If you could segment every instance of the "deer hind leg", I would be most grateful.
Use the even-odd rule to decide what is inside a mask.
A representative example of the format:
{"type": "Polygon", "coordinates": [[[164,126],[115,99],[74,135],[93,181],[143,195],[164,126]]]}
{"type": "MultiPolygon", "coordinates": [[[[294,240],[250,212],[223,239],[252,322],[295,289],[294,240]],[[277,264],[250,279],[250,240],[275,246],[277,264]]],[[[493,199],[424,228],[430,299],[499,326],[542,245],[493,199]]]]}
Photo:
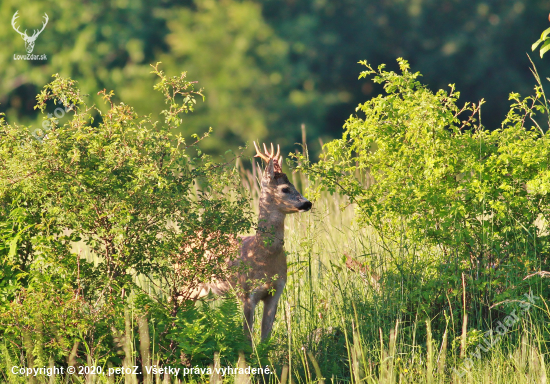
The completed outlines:
{"type": "Polygon", "coordinates": [[[264,309],[261,327],[261,340],[263,341],[268,338],[271,332],[273,325],[276,313],[279,300],[283,290],[278,288],[274,295],[268,295],[264,300],[264,309]]]}

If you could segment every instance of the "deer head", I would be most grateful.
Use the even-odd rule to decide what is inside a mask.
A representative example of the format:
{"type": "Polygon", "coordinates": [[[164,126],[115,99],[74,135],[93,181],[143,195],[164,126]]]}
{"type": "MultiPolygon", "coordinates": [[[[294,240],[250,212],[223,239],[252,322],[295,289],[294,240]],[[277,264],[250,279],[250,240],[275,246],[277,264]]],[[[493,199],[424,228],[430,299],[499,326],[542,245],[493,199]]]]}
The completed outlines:
{"type": "Polygon", "coordinates": [[[45,20],[42,27],[39,31],[35,30],[34,31],[33,35],[29,37],[26,33],[27,29],[25,32],[20,32],[18,27],[16,27],[15,22],[18,17],[18,11],[16,11],[12,18],[11,24],[15,31],[21,35],[25,42],[25,46],[28,53],[32,53],[34,47],[35,41],[38,36],[44,29],[47,24],[49,19],[47,14],[44,15],[45,20]]]}
{"type": "Polygon", "coordinates": [[[273,144],[271,144],[271,152],[269,152],[263,143],[264,153],[261,152],[257,144],[254,142],[256,153],[255,157],[259,157],[266,162],[266,167],[263,173],[261,184],[262,188],[262,194],[261,198],[271,210],[275,210],[281,213],[286,214],[298,212],[305,212],[311,209],[312,203],[306,199],[300,194],[282,171],[281,165],[282,163],[282,156],[280,156],[280,147],[277,145],[277,153],[274,152],[273,144]]]}

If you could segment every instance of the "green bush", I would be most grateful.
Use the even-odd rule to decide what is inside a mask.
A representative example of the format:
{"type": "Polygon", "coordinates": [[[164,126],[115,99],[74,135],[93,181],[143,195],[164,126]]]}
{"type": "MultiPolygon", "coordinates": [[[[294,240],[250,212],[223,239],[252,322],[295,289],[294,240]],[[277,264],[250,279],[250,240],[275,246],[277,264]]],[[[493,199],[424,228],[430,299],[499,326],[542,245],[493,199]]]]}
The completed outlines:
{"type": "MultiPolygon", "coordinates": [[[[156,361],[160,364],[187,364],[204,361],[212,350],[237,355],[238,342],[230,346],[227,338],[214,337],[213,332],[219,324],[234,326],[237,304],[226,304],[219,310],[201,312],[184,305],[186,296],[198,283],[227,274],[226,259],[236,256],[235,236],[251,229],[252,219],[247,195],[242,193],[239,174],[230,160],[214,161],[198,149],[198,144],[209,135],[194,136],[192,143],[173,133],[183,122],[182,114],[192,111],[203,90],[196,91],[184,75],[168,77],[155,66],[153,72],[161,79],[155,88],[163,94],[168,107],[163,112],[164,122],[153,121],[151,116],[138,116],[129,105],[112,102],[113,92],[100,92],[110,108],[104,115],[94,106],[88,106],[75,81],[57,76],[37,97],[39,109],[43,112],[57,108],[45,118],[42,130],[33,130],[0,122],[0,268],[0,332],[6,342],[3,358],[26,355],[26,366],[43,366],[52,361],[59,365],[75,363],[133,365],[136,357],[128,343],[141,339],[135,322],[141,317],[152,334],[157,324],[147,321],[154,310],[155,318],[163,319],[162,330],[156,334],[156,361]],[[142,287],[154,287],[147,306],[135,298],[142,297],[142,287]],[[101,114],[101,121],[93,122],[92,112],[101,114]],[[189,326],[193,320],[200,329],[189,326]],[[189,355],[187,363],[180,356],[189,355]],[[203,334],[205,327],[212,332],[203,334]]],[[[237,331],[227,332],[226,337],[233,337],[237,331]]]]}
{"type": "MultiPolygon", "coordinates": [[[[169,275],[175,262],[195,272],[194,280],[200,281],[223,272],[221,265],[227,256],[227,249],[233,236],[250,228],[251,221],[246,197],[240,193],[238,174],[227,164],[218,164],[196,149],[196,144],[204,138],[197,137],[190,145],[180,136],[170,132],[182,123],[180,113],[191,111],[195,103],[193,84],[185,80],[185,75],[169,78],[155,69],[161,80],[157,87],[165,96],[170,109],[163,111],[166,123],[161,125],[147,117],[138,117],[129,105],[111,103],[112,93],[101,92],[111,107],[96,127],[90,123],[90,111],[95,107],[88,107],[74,82],[57,76],[38,97],[38,108],[46,110],[48,101],[60,102],[73,117],[62,124],[51,118],[45,121],[43,132],[34,132],[37,140],[27,130],[7,125],[3,125],[0,146],[0,155],[3,165],[0,171],[0,197],[6,206],[11,203],[16,192],[28,215],[35,213],[42,232],[58,236],[63,232],[72,234],[71,240],[82,240],[98,258],[96,264],[95,295],[105,288],[120,290],[134,274],[144,274],[151,278],[169,275]],[[184,254],[183,250],[194,245],[197,238],[205,241],[204,247],[184,254]],[[206,259],[209,250],[217,258],[206,259]],[[197,182],[201,193],[194,193],[197,182]]],[[[177,283],[186,283],[172,280],[172,295],[179,294],[177,283]]]]}
{"type": "MultiPolygon", "coordinates": [[[[449,92],[440,90],[434,94],[417,80],[420,74],[410,72],[408,62],[398,58],[401,73],[386,71],[382,64],[376,71],[364,61],[367,70],[361,73],[360,79],[374,74],[374,82],[382,84],[386,92],[356,107],[358,114],[349,118],[345,124],[342,138],[325,144],[319,163],[313,165],[305,156],[297,156],[299,168],[321,182],[319,187],[343,194],[356,205],[357,220],[364,226],[375,229],[385,250],[390,251],[396,244],[414,256],[422,255],[421,259],[407,259],[407,254],[393,265],[397,280],[404,282],[408,293],[407,313],[413,317],[420,312],[432,317],[451,306],[462,307],[462,273],[468,288],[468,305],[475,311],[481,311],[489,322],[489,307],[496,302],[520,296],[532,289],[541,294],[542,287],[535,280],[523,280],[528,274],[547,268],[548,241],[549,189],[550,143],[536,116],[537,112],[547,113],[541,86],[536,86],[536,95],[522,100],[518,94],[510,94],[512,106],[500,129],[489,131],[480,124],[481,105],[467,103],[460,108],[457,104],[459,94],[451,84],[449,92]]],[[[460,316],[462,312],[455,309],[455,315],[460,316]]],[[[440,327],[445,324],[440,316],[440,327]]]]}

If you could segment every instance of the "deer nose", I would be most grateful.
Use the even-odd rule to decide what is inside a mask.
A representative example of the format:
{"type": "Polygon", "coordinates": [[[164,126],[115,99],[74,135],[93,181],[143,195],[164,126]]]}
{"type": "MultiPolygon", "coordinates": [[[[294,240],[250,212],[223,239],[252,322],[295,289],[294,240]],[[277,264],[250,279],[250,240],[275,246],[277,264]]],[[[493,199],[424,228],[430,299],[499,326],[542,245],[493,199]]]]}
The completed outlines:
{"type": "Polygon", "coordinates": [[[298,207],[298,208],[300,212],[304,212],[309,211],[312,207],[312,203],[310,201],[306,201],[298,207]]]}

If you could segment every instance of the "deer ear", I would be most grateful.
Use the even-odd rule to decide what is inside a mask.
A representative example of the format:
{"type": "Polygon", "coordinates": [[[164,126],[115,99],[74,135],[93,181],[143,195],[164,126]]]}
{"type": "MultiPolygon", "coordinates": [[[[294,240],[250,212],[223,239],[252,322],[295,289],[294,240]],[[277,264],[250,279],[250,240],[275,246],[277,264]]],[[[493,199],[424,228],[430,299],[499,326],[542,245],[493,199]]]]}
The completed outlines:
{"type": "Polygon", "coordinates": [[[271,157],[269,161],[267,164],[266,169],[265,167],[264,177],[268,178],[269,180],[273,180],[274,178],[274,162],[272,158],[271,157]]]}

